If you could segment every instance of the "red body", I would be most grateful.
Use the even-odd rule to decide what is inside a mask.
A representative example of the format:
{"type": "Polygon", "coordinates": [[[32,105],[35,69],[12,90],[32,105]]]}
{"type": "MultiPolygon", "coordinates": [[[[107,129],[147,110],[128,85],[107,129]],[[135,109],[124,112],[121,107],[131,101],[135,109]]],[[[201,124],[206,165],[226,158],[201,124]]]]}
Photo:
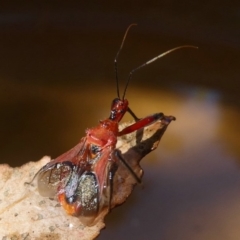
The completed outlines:
{"type": "MultiPolygon", "coordinates": [[[[92,223],[104,207],[111,208],[111,204],[113,180],[114,174],[118,167],[119,161],[123,162],[135,179],[139,182],[139,178],[129,166],[127,162],[122,156],[120,151],[116,149],[117,137],[127,134],[142,128],[164,118],[163,113],[157,113],[138,120],[136,116],[128,106],[128,102],[125,98],[126,90],[134,72],[147,65],[155,61],[165,55],[176,50],[186,47],[194,47],[192,46],[183,46],[172,49],[148,61],[137,68],[133,69],[130,73],[121,99],[120,100],[117,69],[117,58],[122,48],[128,31],[135,24],[131,24],[128,28],[125,34],[120,48],[114,61],[116,74],[117,86],[117,98],[113,100],[109,118],[100,122],[98,126],[87,130],[85,135],[75,147],[42,167],[36,175],[38,176],[38,188],[41,195],[49,197],[56,197],[68,214],[81,217],[83,222],[87,224],[92,223]],[[136,122],[119,132],[118,125],[122,118],[126,112],[130,113],[136,122]]],[[[174,117],[170,117],[169,120],[174,120],[174,117]]]]}
{"type": "Polygon", "coordinates": [[[162,118],[164,114],[155,114],[140,120],[119,132],[118,127],[119,122],[128,110],[128,100],[114,99],[113,101],[109,118],[100,122],[96,127],[86,130],[86,136],[81,139],[79,144],[70,150],[44,166],[38,173],[38,188],[41,195],[49,197],[57,197],[63,207],[68,214],[81,217],[82,221],[88,224],[92,222],[98,215],[104,207],[111,208],[111,184],[114,174],[117,169],[119,161],[124,161],[124,159],[117,157],[115,153],[117,140],[118,136],[135,131],[162,118]]]}

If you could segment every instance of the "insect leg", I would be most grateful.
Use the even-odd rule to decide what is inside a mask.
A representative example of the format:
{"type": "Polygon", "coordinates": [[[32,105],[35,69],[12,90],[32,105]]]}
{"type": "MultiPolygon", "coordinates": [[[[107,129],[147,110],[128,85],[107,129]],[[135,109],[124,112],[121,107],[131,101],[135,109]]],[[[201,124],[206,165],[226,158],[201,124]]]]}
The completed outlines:
{"type": "Polygon", "coordinates": [[[121,161],[132,175],[136,181],[137,182],[140,184],[141,182],[141,180],[133,170],[131,167],[123,157],[120,151],[119,150],[115,150],[116,157],[121,160],[121,161]]]}
{"type": "Polygon", "coordinates": [[[35,173],[35,174],[31,180],[30,182],[24,182],[24,185],[31,185],[38,175],[43,171],[45,166],[41,168],[36,172],[38,173],[35,173]]]}
{"type": "Polygon", "coordinates": [[[128,111],[129,114],[133,117],[136,122],[140,120],[140,118],[138,118],[132,110],[128,107],[127,111],[128,111]]]}
{"type": "Polygon", "coordinates": [[[111,204],[113,193],[113,181],[115,173],[118,167],[116,164],[114,164],[110,167],[112,168],[110,169],[108,178],[109,182],[110,189],[109,192],[109,200],[108,198],[109,204],[108,203],[109,208],[109,211],[111,211],[111,204]]]}
{"type": "Polygon", "coordinates": [[[148,116],[139,120],[133,124],[125,128],[117,134],[120,136],[133,132],[149,125],[154,123],[155,122],[164,118],[164,114],[162,113],[155,113],[155,114],[148,116]]]}

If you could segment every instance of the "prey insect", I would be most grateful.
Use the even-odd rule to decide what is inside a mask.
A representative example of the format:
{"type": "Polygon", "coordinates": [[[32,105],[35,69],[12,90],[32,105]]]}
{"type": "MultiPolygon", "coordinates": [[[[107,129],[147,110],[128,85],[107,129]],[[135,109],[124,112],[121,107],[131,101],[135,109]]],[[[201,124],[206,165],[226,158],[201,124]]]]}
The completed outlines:
{"type": "MultiPolygon", "coordinates": [[[[128,101],[125,97],[128,86],[134,72],[145,66],[170,53],[181,48],[190,47],[194,47],[188,45],[175,48],[163,53],[134,69],[130,73],[124,90],[122,96],[120,96],[117,63],[118,57],[123,47],[128,31],[135,23],[127,28],[120,47],[114,61],[116,77],[117,97],[112,102],[110,115],[107,119],[99,121],[97,126],[86,130],[86,134],[75,147],[51,161],[41,168],[36,174],[39,193],[43,196],[57,199],[68,214],[79,217],[84,224],[91,224],[101,212],[105,208],[111,209],[111,203],[113,191],[113,183],[114,175],[120,163],[123,163],[137,182],[140,182],[140,178],[129,165],[127,161],[123,156],[120,150],[116,149],[117,139],[120,136],[131,133],[156,122],[166,118],[163,113],[156,113],[143,118],[138,118],[130,108],[128,101]],[[127,111],[132,116],[135,122],[119,131],[119,123],[127,111]]],[[[172,121],[175,117],[169,117],[172,121]]]]}

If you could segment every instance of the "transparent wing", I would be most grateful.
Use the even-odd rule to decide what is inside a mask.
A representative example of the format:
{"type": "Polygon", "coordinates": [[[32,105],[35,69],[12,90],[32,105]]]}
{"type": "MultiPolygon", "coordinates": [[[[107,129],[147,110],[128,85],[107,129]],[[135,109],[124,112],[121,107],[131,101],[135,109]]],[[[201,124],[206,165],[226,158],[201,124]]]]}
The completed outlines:
{"type": "Polygon", "coordinates": [[[67,183],[73,172],[74,166],[79,165],[82,160],[82,155],[84,155],[86,151],[86,141],[84,137],[76,146],[67,152],[61,155],[47,164],[41,168],[37,174],[38,188],[39,193],[43,196],[52,198],[56,196],[57,193],[61,193],[61,191],[67,183]]]}

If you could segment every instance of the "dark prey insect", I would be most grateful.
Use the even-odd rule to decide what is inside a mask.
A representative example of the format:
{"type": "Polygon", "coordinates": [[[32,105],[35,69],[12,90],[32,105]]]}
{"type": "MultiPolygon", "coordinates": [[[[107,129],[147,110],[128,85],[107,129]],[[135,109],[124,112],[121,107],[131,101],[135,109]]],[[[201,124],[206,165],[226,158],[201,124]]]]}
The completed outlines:
{"type": "MultiPolygon", "coordinates": [[[[75,147],[51,161],[41,168],[35,176],[37,176],[38,187],[39,193],[43,196],[57,199],[68,214],[79,217],[84,224],[91,224],[104,208],[111,209],[112,192],[114,175],[120,162],[123,162],[126,167],[135,179],[140,182],[139,177],[134,172],[123,157],[120,151],[116,149],[117,137],[131,133],[162,119],[165,117],[163,113],[156,113],[146,117],[138,119],[130,108],[128,101],[125,97],[127,88],[133,73],[143,67],[172,52],[181,48],[194,47],[186,45],[174,48],[157,56],[131,71],[128,78],[122,97],[120,97],[117,64],[118,56],[122,49],[126,37],[129,30],[135,24],[131,24],[127,29],[114,62],[115,66],[117,93],[117,97],[112,102],[110,115],[107,119],[99,121],[97,126],[86,130],[86,134],[75,147]],[[136,122],[120,131],[118,127],[121,120],[127,111],[136,122]]],[[[175,117],[170,117],[172,121],[175,117]]]]}

